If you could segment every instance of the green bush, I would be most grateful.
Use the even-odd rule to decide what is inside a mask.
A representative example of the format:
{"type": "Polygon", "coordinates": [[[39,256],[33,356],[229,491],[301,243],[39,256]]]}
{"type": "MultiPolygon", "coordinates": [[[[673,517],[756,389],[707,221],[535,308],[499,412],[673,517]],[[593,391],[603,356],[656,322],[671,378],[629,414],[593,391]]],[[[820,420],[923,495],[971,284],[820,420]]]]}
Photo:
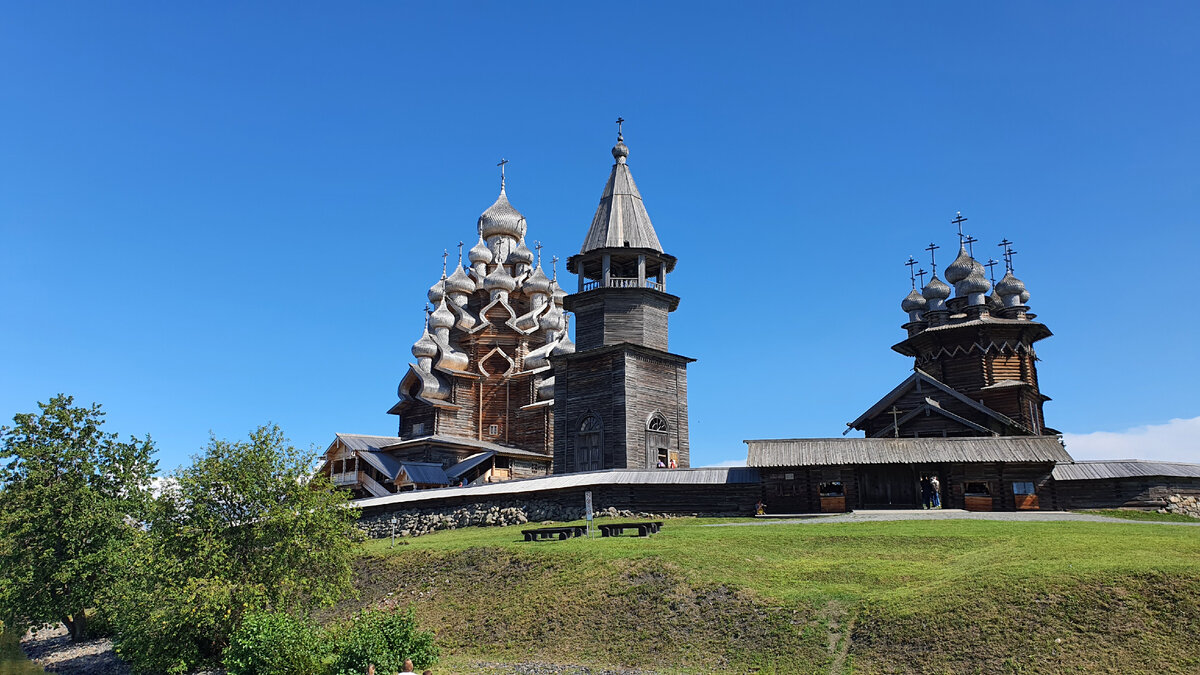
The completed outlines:
{"type": "Polygon", "coordinates": [[[378,673],[394,673],[401,670],[405,659],[411,659],[418,670],[432,667],[437,661],[438,653],[432,632],[419,630],[411,607],[407,612],[380,610],[364,610],[336,630],[334,639],[336,655],[333,661],[331,671],[332,675],[361,675],[366,672],[369,665],[374,664],[378,673]]]}
{"type": "Polygon", "coordinates": [[[322,631],[312,624],[281,612],[271,613],[261,612],[247,615],[233,635],[224,653],[224,665],[230,675],[320,675],[327,670],[331,656],[330,642],[322,631]]]}

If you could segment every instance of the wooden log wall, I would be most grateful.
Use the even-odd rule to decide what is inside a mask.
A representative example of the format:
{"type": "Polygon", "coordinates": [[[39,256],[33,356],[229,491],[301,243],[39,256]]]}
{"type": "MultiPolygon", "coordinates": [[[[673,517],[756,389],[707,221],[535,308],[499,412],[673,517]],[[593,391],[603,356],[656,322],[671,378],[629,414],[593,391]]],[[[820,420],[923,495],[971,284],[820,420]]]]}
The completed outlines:
{"type": "Polygon", "coordinates": [[[1143,476],[1145,477],[1058,481],[1054,481],[1063,509],[1089,509],[1130,507],[1145,508],[1160,508],[1165,505],[1168,497],[1175,494],[1200,497],[1200,478],[1143,476]]]}
{"type": "Polygon", "coordinates": [[[678,453],[678,468],[690,467],[688,420],[686,363],[677,359],[657,358],[640,352],[626,351],[624,355],[625,367],[625,406],[626,464],[620,468],[656,468],[657,461],[650,461],[647,453],[648,433],[647,424],[653,414],[658,413],[665,417],[670,427],[667,438],[668,451],[678,453]]]}

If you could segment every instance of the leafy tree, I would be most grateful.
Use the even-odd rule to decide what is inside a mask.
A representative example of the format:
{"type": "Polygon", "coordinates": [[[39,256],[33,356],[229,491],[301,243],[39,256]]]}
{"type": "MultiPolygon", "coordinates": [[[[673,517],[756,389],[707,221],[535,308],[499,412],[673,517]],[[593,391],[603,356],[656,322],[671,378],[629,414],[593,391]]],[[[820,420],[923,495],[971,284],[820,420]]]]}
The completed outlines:
{"type": "Polygon", "coordinates": [[[104,414],[98,404],[76,408],[72,397],[60,394],[47,403],[38,403],[41,412],[16,414],[13,427],[0,427],[0,619],[18,635],[30,626],[63,620],[76,641],[86,634],[85,608],[96,606],[98,593],[112,584],[118,559],[138,534],[138,522],[144,515],[150,499],[151,480],[156,467],[151,439],[119,441],[117,435],[101,431],[104,414]]]}
{"type": "Polygon", "coordinates": [[[347,493],[337,489],[324,477],[311,477],[312,456],[291,446],[277,426],[262,426],[251,433],[247,442],[211,439],[203,454],[171,476],[150,515],[147,541],[133,551],[128,578],[112,592],[122,611],[115,620],[117,650],[139,670],[182,672],[201,664],[216,665],[244,615],[258,610],[304,612],[316,606],[332,604],[353,589],[350,562],[358,532],[355,526],[357,511],[349,507],[347,493]]]}

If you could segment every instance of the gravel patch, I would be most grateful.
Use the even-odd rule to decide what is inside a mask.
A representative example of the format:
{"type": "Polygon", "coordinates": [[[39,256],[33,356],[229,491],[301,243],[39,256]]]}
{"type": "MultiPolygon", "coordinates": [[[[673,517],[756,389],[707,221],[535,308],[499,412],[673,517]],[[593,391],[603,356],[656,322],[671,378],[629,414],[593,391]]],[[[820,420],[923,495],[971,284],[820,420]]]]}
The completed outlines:
{"type": "Polygon", "coordinates": [[[21,642],[22,649],[29,658],[47,671],[75,675],[127,675],[131,672],[128,666],[116,656],[112,649],[112,641],[106,638],[76,643],[71,642],[66,628],[60,624],[55,627],[43,629],[26,635],[21,642]]]}

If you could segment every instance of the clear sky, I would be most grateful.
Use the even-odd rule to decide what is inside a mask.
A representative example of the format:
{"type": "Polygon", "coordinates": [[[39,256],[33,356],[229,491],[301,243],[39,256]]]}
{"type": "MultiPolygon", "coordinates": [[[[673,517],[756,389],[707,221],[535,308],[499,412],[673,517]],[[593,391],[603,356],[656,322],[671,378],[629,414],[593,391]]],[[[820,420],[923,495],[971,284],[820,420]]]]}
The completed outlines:
{"type": "Polygon", "coordinates": [[[440,276],[442,250],[474,239],[476,218],[497,196],[499,158],[508,158],[508,194],[549,256],[577,253],[609,173],[616,116],[623,116],[632,169],[664,248],[680,259],[668,287],[683,300],[671,323],[671,351],[699,359],[689,368],[693,465],[745,458],[744,438],[832,436],[908,374],[912,361],[889,350],[903,335],[900,301],[910,288],[905,260],[934,240],[949,263],[957,238],[949,220],[961,209],[981,257],[998,256],[1001,237],[1016,241],[1015,271],[1032,292],[1031,307],[1056,335],[1038,344],[1047,422],[1067,433],[1071,452],[1200,459],[1195,259],[1200,251],[1200,3],[1089,2],[926,3],[602,3],[0,3],[0,417],[6,420],[61,391],[106,406],[111,430],[156,438],[167,469],[203,447],[210,433],[233,438],[268,420],[280,424],[297,445],[325,447],[336,432],[394,434],[389,408],[420,329],[426,289],[440,276]],[[1149,445],[1157,428],[1172,441],[1149,445]]]}

